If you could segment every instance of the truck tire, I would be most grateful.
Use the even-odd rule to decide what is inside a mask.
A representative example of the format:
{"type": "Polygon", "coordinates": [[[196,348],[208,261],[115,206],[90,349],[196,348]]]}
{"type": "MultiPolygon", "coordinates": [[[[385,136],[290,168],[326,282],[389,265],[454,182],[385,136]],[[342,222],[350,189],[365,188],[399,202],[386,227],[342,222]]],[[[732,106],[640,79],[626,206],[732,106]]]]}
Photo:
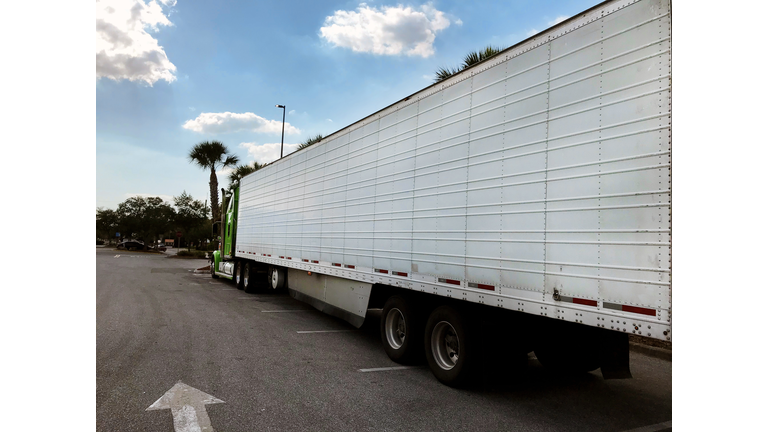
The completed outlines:
{"type": "Polygon", "coordinates": [[[268,279],[269,287],[275,290],[280,290],[284,288],[286,284],[286,273],[285,269],[277,266],[272,266],[269,270],[268,275],[268,279]]]}
{"type": "Polygon", "coordinates": [[[235,284],[237,289],[242,290],[243,288],[242,274],[242,270],[243,264],[239,261],[237,261],[234,266],[233,276],[233,280],[235,284]]]}
{"type": "Polygon", "coordinates": [[[473,364],[477,355],[475,348],[476,342],[471,333],[468,320],[450,306],[440,306],[431,313],[426,325],[424,345],[429,366],[434,376],[442,383],[453,387],[457,387],[467,383],[473,371],[473,364]]]}
{"type": "Polygon", "coordinates": [[[380,332],[383,346],[385,351],[391,360],[404,364],[409,364],[417,361],[423,357],[423,348],[424,320],[417,310],[401,296],[390,296],[383,307],[380,325],[380,332]]]}
{"type": "Polygon", "coordinates": [[[254,263],[248,262],[243,264],[243,288],[246,293],[255,293],[257,290],[257,282],[255,276],[255,268],[254,263]]]}
{"type": "Polygon", "coordinates": [[[217,274],[216,276],[215,260],[211,260],[210,266],[210,270],[211,276],[213,279],[218,279],[219,277],[217,274]]]}

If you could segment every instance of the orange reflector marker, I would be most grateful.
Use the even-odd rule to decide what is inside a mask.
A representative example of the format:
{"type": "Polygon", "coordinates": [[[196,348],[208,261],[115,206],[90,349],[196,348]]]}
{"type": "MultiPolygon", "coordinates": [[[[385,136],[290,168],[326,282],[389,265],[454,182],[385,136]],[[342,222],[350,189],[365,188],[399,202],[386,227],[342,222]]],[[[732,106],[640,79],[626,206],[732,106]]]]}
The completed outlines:
{"type": "Polygon", "coordinates": [[[473,283],[471,282],[467,285],[471,288],[475,288],[493,291],[495,291],[495,286],[485,284],[473,283]]]}
{"type": "Polygon", "coordinates": [[[626,312],[636,313],[641,314],[652,316],[656,316],[656,311],[653,309],[639,307],[626,305],[622,305],[622,310],[626,312]]]}
{"type": "Polygon", "coordinates": [[[577,298],[573,298],[572,302],[576,304],[580,304],[590,306],[596,307],[598,306],[598,302],[594,300],[583,299],[577,298]]]}

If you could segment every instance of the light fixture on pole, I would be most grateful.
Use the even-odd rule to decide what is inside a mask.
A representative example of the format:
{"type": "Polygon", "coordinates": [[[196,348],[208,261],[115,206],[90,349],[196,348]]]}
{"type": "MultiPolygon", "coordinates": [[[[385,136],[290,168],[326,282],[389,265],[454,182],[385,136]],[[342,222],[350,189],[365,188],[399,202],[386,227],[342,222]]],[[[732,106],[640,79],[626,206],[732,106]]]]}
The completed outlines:
{"type": "Polygon", "coordinates": [[[276,107],[284,109],[283,110],[283,121],[282,125],[281,144],[281,149],[280,158],[284,157],[283,156],[283,146],[284,134],[285,114],[285,106],[283,105],[276,105],[276,107]]]}

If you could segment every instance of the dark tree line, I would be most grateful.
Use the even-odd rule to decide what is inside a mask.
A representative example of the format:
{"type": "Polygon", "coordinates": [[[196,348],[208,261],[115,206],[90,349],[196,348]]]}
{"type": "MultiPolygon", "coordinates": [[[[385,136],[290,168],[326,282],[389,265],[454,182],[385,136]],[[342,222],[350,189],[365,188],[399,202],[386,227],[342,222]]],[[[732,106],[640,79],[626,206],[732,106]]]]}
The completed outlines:
{"type": "Polygon", "coordinates": [[[119,204],[116,210],[102,208],[98,208],[96,212],[96,228],[97,240],[109,241],[128,239],[143,241],[147,245],[155,245],[160,238],[176,238],[176,232],[180,231],[187,244],[198,243],[211,238],[211,227],[210,210],[203,202],[194,199],[184,191],[182,194],[174,198],[174,203],[170,204],[157,197],[132,197],[119,204]]]}

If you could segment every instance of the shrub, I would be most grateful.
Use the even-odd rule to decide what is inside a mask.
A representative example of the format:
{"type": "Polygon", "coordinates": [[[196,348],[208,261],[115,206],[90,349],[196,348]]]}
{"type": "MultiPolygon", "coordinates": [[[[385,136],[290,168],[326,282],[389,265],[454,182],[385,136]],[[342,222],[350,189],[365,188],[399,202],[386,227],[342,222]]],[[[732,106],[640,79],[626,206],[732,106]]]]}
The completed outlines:
{"type": "Polygon", "coordinates": [[[97,240],[96,243],[96,245],[103,245],[106,243],[102,240],[97,240]]]}
{"type": "Polygon", "coordinates": [[[206,258],[206,252],[202,251],[192,250],[186,251],[188,250],[180,250],[177,254],[178,256],[183,257],[204,258],[206,258]]]}

